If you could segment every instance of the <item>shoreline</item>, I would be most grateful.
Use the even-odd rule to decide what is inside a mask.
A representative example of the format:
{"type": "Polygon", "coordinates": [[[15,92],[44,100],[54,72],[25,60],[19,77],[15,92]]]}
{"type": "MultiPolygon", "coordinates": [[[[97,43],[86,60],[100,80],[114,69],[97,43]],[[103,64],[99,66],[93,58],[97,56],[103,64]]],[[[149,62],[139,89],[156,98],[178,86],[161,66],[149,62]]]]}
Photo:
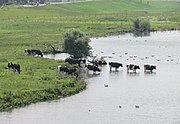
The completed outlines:
{"type": "Polygon", "coordinates": [[[5,99],[12,99],[9,101],[5,101],[5,103],[0,105],[0,112],[10,112],[14,109],[16,109],[33,104],[37,103],[50,101],[59,99],[68,97],[79,93],[86,89],[86,85],[88,85],[84,82],[76,82],[76,83],[81,85],[82,86],[77,86],[77,85],[73,87],[65,88],[67,89],[61,90],[57,89],[56,87],[51,89],[47,89],[34,91],[24,91],[18,95],[18,94],[10,92],[5,93],[5,95],[4,99],[2,98],[0,98],[2,103],[5,99]],[[28,99],[28,101],[26,97],[26,100],[22,98],[23,96],[29,96],[28,99]]]}

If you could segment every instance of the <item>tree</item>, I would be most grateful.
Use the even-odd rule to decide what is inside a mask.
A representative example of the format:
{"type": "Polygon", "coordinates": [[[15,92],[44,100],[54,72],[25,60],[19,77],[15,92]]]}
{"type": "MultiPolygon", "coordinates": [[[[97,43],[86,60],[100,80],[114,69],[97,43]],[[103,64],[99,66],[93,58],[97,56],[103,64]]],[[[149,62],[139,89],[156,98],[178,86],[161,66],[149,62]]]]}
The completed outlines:
{"type": "Polygon", "coordinates": [[[138,19],[134,20],[133,24],[134,22],[134,28],[135,30],[139,30],[140,28],[140,21],[141,20],[138,19]]]}
{"type": "Polygon", "coordinates": [[[72,30],[67,32],[66,33],[64,37],[64,42],[63,46],[64,48],[64,52],[66,52],[72,55],[76,58],[78,58],[85,57],[89,55],[89,50],[91,49],[89,45],[90,39],[84,35],[81,31],[76,30],[72,30]]]}
{"type": "Polygon", "coordinates": [[[141,20],[143,19],[139,20],[141,19],[137,19],[133,21],[134,25],[134,31],[143,32],[149,32],[151,27],[150,22],[147,20],[141,20]]]}

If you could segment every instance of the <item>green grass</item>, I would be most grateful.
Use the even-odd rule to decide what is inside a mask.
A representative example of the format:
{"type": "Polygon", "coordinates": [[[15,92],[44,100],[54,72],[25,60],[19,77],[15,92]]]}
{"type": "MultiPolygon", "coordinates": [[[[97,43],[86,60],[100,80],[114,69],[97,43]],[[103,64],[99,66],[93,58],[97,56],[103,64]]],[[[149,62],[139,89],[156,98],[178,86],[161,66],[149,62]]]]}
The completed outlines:
{"type": "Polygon", "coordinates": [[[1,110],[9,108],[9,109],[40,101],[44,101],[58,98],[58,96],[67,96],[76,93],[85,88],[85,84],[73,78],[64,78],[60,79],[55,77],[67,76],[57,74],[57,66],[65,63],[62,61],[58,61],[46,59],[38,57],[33,57],[24,55],[24,49],[39,49],[45,52],[51,51],[49,44],[53,45],[57,49],[61,49],[61,45],[63,40],[63,36],[66,31],[72,29],[77,29],[82,31],[90,37],[104,36],[127,32],[131,32],[132,25],[133,20],[137,18],[142,18],[150,20],[153,30],[163,30],[180,29],[180,2],[170,1],[167,2],[158,0],[154,1],[150,0],[148,5],[146,0],[142,0],[142,4],[139,0],[100,0],[98,1],[94,1],[78,3],[74,3],[59,5],[49,5],[42,7],[26,8],[14,5],[1,7],[0,12],[0,108],[1,110]],[[20,75],[7,69],[7,63],[9,62],[20,63],[22,71],[20,75]]]}
{"type": "Polygon", "coordinates": [[[44,101],[66,96],[71,95],[77,93],[82,90],[86,87],[86,84],[81,81],[76,79],[69,75],[59,74],[57,70],[57,66],[65,63],[62,61],[57,61],[53,60],[45,59],[38,57],[27,56],[19,54],[15,54],[12,59],[6,60],[8,58],[1,58],[0,61],[0,80],[1,78],[0,85],[0,110],[5,110],[9,109],[26,105],[40,101],[44,101]],[[21,73],[20,75],[16,73],[11,70],[7,69],[7,61],[14,61],[12,62],[20,63],[21,67],[21,73]]]}

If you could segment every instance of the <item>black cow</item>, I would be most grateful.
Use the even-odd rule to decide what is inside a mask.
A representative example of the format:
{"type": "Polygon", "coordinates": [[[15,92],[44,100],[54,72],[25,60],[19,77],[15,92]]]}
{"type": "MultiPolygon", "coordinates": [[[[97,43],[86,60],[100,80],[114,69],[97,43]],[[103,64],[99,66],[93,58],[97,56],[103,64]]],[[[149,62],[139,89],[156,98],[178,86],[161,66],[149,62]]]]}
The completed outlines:
{"type": "Polygon", "coordinates": [[[58,71],[65,72],[69,71],[67,70],[69,69],[65,66],[60,66],[62,65],[58,66],[58,71]]]}
{"type": "Polygon", "coordinates": [[[77,72],[77,68],[75,67],[68,67],[67,69],[67,73],[70,74],[75,74],[73,73],[77,72]]]}
{"type": "Polygon", "coordinates": [[[77,59],[71,58],[67,58],[66,57],[65,62],[67,62],[72,65],[73,64],[78,64],[79,67],[81,67],[81,63],[84,63],[85,65],[86,61],[85,59],[77,59]]]}
{"type": "Polygon", "coordinates": [[[106,61],[98,60],[93,60],[91,61],[87,61],[89,62],[96,66],[108,65],[107,64],[107,62],[106,61]]]}
{"type": "Polygon", "coordinates": [[[108,65],[107,64],[107,63],[103,57],[99,58],[95,58],[91,61],[88,61],[91,63],[96,66],[108,65]]]}
{"type": "Polygon", "coordinates": [[[97,66],[93,65],[85,65],[85,68],[86,66],[88,70],[92,70],[94,72],[100,72],[101,71],[97,66]]]}
{"type": "Polygon", "coordinates": [[[154,68],[155,70],[156,68],[156,66],[152,65],[144,65],[144,72],[148,71],[152,72],[154,68]]]}
{"type": "Polygon", "coordinates": [[[128,65],[126,65],[127,69],[127,72],[129,72],[129,70],[133,70],[133,72],[136,72],[137,69],[140,69],[140,67],[136,65],[132,64],[128,65]]]}
{"type": "Polygon", "coordinates": [[[121,63],[115,62],[109,62],[110,70],[113,68],[117,69],[116,70],[120,67],[124,67],[123,66],[121,63]]]}
{"type": "Polygon", "coordinates": [[[30,50],[26,49],[25,52],[27,55],[33,55],[33,56],[37,55],[43,57],[43,55],[41,51],[39,50],[32,49],[30,50]]]}
{"type": "Polygon", "coordinates": [[[43,55],[41,51],[39,50],[32,50],[32,54],[35,55],[41,55],[39,56],[43,57],[43,55]]]}
{"type": "Polygon", "coordinates": [[[62,66],[58,66],[58,70],[64,72],[68,74],[72,74],[76,76],[77,78],[78,76],[77,67],[76,66],[72,67],[62,66]]]}
{"type": "Polygon", "coordinates": [[[18,64],[14,64],[11,62],[8,63],[8,68],[13,70],[14,71],[19,73],[20,75],[20,65],[18,64]]]}
{"type": "Polygon", "coordinates": [[[75,67],[68,67],[68,72],[66,73],[70,74],[74,74],[72,75],[76,76],[76,78],[79,76],[77,70],[77,68],[75,67]]]}

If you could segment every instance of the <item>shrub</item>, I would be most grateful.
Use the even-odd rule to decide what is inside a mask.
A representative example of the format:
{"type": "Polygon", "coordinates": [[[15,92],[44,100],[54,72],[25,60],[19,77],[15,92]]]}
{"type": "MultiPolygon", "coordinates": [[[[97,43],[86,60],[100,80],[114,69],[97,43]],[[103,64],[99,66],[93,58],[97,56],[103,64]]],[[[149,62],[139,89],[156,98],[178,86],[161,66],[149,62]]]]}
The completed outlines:
{"type": "Polygon", "coordinates": [[[89,54],[90,47],[88,43],[90,42],[90,39],[88,37],[84,36],[84,35],[81,31],[75,30],[70,30],[72,31],[68,31],[65,35],[64,38],[64,42],[63,46],[64,48],[64,52],[66,52],[72,55],[76,58],[79,58],[88,56],[89,54]]]}
{"type": "Polygon", "coordinates": [[[151,28],[150,22],[147,20],[137,19],[133,21],[134,25],[133,26],[133,30],[139,32],[149,32],[151,28]]]}

